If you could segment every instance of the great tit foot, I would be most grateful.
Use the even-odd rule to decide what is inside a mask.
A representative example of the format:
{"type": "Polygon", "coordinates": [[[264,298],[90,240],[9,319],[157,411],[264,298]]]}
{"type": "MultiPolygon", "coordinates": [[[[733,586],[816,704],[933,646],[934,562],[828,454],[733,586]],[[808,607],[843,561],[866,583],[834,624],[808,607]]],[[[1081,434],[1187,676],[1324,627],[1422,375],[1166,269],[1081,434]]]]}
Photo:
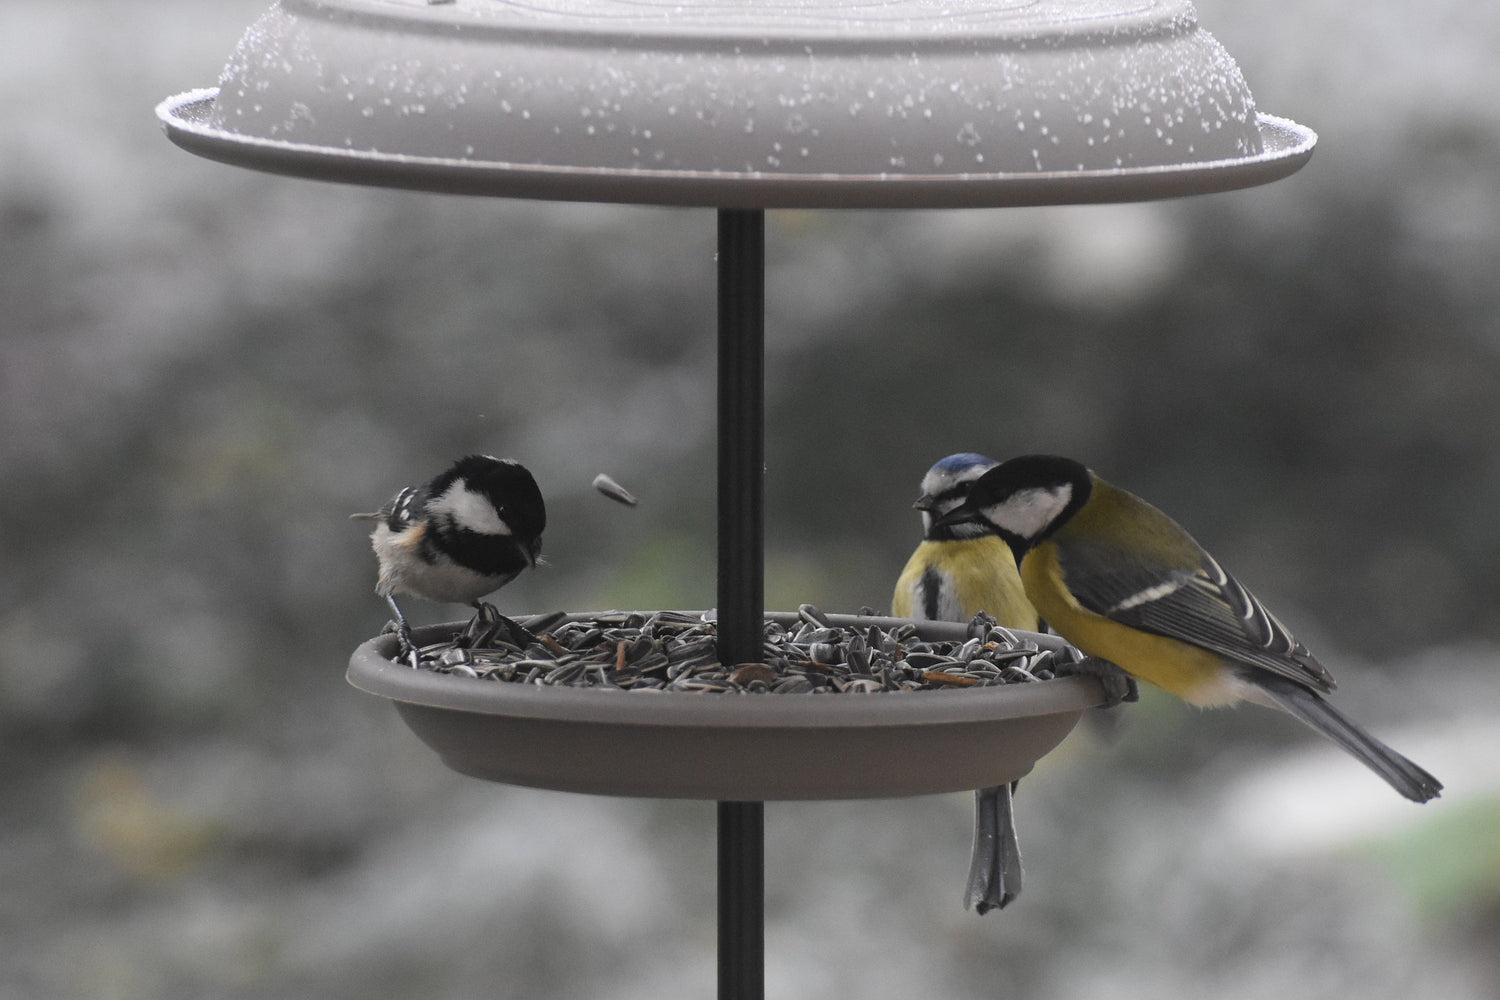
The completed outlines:
{"type": "Polygon", "coordinates": [[[1139,698],[1139,689],[1136,680],[1114,663],[1101,658],[1086,656],[1079,660],[1065,665],[1056,672],[1062,675],[1094,677],[1101,684],[1106,698],[1104,708],[1113,708],[1124,702],[1136,702],[1139,698]]]}

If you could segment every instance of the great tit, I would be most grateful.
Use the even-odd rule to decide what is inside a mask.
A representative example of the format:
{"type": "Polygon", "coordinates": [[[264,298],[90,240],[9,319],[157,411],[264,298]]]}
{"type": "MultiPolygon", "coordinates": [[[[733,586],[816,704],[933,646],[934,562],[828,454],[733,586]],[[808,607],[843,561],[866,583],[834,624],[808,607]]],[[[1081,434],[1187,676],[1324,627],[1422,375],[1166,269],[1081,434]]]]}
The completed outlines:
{"type": "Polygon", "coordinates": [[[377,521],[370,539],[380,565],[376,593],[384,597],[394,614],[403,657],[414,656],[409,626],[394,598],[397,593],[409,593],[430,601],[472,604],[482,617],[486,610],[479,599],[510,582],[525,569],[537,565],[546,518],[544,501],[532,474],[517,461],[472,454],[461,459],[422,486],[409,486],[396,493],[378,512],[354,514],[352,518],[377,521]]]}
{"type": "MultiPolygon", "coordinates": [[[[967,622],[982,610],[1008,628],[1037,631],[1038,615],[1025,596],[1009,546],[986,525],[972,520],[938,527],[935,520],[963,503],[971,483],[999,463],[980,454],[962,453],[946,457],[928,470],[921,483],[921,495],[913,506],[922,512],[924,535],[898,579],[892,601],[892,614],[902,618],[967,622]]],[[[975,791],[975,825],[971,864],[963,902],[982,914],[1010,903],[1021,891],[1022,873],[1019,847],[1014,825],[1013,785],[1007,784],[975,791]]]]}
{"type": "Polygon", "coordinates": [[[1243,700],[1286,711],[1339,745],[1411,800],[1421,802],[1437,797],[1443,785],[1436,778],[1364,731],[1324,700],[1334,687],[1332,676],[1300,642],[1180,526],[1147,502],[1100,479],[1079,462],[1055,456],[1028,455],[991,468],[972,484],[966,500],[937,519],[937,526],[986,525],[1008,543],[1016,555],[1025,592],[1044,620],[1057,632],[1088,655],[1111,661],[1129,674],[1201,707],[1223,706],[1243,700]]]}

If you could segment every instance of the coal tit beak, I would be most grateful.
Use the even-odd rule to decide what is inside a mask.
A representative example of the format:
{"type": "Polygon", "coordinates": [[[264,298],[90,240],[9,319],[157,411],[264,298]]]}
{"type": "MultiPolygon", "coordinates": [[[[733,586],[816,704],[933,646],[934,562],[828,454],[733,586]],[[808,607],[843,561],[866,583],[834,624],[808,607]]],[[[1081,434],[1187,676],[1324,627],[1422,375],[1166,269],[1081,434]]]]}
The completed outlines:
{"type": "Polygon", "coordinates": [[[522,546],[522,550],[527,559],[528,563],[531,568],[536,568],[540,560],[540,556],[542,543],[540,537],[531,540],[522,546]]]}

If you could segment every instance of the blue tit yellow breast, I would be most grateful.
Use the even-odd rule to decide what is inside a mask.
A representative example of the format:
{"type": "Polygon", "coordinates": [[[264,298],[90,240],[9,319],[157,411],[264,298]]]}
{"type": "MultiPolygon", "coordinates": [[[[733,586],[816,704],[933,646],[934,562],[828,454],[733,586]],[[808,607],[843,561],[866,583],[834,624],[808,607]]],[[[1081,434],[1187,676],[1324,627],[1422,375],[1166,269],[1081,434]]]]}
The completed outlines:
{"type": "Polygon", "coordinates": [[[995,535],[981,538],[922,542],[915,550],[898,579],[892,601],[892,613],[898,617],[932,620],[967,621],[982,610],[1007,627],[1035,631],[1038,626],[1038,614],[1026,597],[1009,545],[995,535]]]}
{"type": "Polygon", "coordinates": [[[1054,630],[1086,654],[1110,661],[1135,678],[1157,686],[1190,703],[1205,707],[1234,703],[1246,695],[1246,686],[1220,655],[1177,640],[1132,628],[1083,608],[1067,589],[1055,543],[1046,541],[1029,550],[1021,562],[1020,573],[1026,593],[1039,614],[1054,630]]]}

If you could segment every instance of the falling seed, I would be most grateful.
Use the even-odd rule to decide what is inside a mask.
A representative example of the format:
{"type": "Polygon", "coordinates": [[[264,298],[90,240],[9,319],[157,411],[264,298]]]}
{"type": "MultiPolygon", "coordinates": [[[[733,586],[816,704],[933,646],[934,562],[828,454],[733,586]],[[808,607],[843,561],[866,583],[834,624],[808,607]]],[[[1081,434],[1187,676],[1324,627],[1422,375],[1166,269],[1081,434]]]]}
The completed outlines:
{"type": "Polygon", "coordinates": [[[635,506],[639,501],[627,490],[606,474],[600,472],[593,481],[594,488],[607,497],[628,506],[635,506]]]}

